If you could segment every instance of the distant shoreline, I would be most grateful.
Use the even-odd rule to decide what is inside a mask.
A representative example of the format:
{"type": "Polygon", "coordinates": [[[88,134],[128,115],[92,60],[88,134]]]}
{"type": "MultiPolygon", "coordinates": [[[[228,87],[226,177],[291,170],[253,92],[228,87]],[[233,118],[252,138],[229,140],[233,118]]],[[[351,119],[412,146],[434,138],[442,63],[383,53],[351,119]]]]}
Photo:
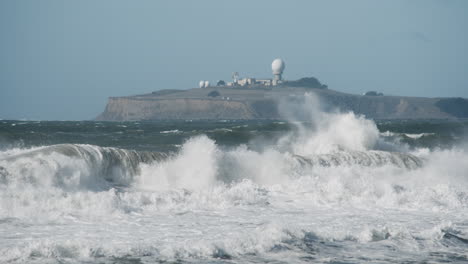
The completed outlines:
{"type": "Polygon", "coordinates": [[[302,87],[279,86],[266,89],[246,88],[241,89],[221,87],[197,88],[186,90],[164,90],[148,94],[119,97],[110,97],[105,110],[94,120],[103,121],[128,121],[184,120],[196,119],[201,120],[284,120],[278,109],[278,102],[282,100],[299,99],[307,92],[312,92],[320,99],[322,103],[332,109],[338,109],[345,112],[349,111],[364,115],[368,118],[378,120],[395,120],[416,119],[421,120],[440,119],[459,119],[468,118],[468,100],[463,98],[434,98],[376,95],[378,96],[348,94],[329,89],[302,87]]]}

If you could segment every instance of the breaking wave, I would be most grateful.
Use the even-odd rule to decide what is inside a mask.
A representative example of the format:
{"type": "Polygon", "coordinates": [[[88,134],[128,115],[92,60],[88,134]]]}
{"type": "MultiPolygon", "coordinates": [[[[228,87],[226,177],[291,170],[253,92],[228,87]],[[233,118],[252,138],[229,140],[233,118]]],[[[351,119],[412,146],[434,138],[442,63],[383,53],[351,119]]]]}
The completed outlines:
{"type": "MultiPolygon", "coordinates": [[[[232,182],[247,179],[255,180],[259,177],[258,168],[249,168],[249,163],[254,162],[258,165],[273,162],[284,167],[280,172],[282,177],[288,179],[292,175],[299,175],[319,167],[336,167],[357,166],[374,168],[389,165],[399,168],[414,169],[422,166],[423,160],[411,154],[373,150],[367,151],[337,151],[327,154],[316,154],[304,156],[272,149],[262,152],[253,151],[244,146],[229,150],[221,150],[214,141],[205,136],[190,138],[182,147],[179,153],[174,154],[128,150],[85,145],[64,144],[23,150],[16,150],[14,154],[4,155],[0,162],[0,184],[11,186],[58,187],[68,189],[85,189],[96,190],[139,185],[148,187],[153,186],[157,189],[177,188],[198,189],[209,186],[218,181],[228,184],[232,182]]],[[[264,177],[274,179],[275,172],[271,171],[264,177]]],[[[273,171],[279,169],[272,166],[273,171]]]]}
{"type": "Polygon", "coordinates": [[[93,189],[97,189],[108,186],[128,186],[132,181],[133,176],[138,173],[140,163],[150,163],[167,157],[166,153],[147,152],[101,147],[90,145],[61,144],[57,145],[21,150],[10,150],[0,156],[0,183],[11,186],[28,185],[39,187],[55,186],[67,188],[77,188],[81,187],[93,189]]]}

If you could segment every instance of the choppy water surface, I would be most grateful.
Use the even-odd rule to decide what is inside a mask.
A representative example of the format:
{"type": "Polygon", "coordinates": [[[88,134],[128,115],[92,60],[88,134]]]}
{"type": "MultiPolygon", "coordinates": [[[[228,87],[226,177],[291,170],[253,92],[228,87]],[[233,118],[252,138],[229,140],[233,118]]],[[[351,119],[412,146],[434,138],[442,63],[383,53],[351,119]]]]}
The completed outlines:
{"type": "Polygon", "coordinates": [[[413,121],[371,121],[350,113],[321,114],[306,122],[244,121],[188,121],[148,123],[142,122],[62,122],[0,121],[0,263],[145,263],[164,262],[219,263],[271,262],[278,263],[417,263],[468,263],[468,158],[466,140],[467,122],[413,121]]]}

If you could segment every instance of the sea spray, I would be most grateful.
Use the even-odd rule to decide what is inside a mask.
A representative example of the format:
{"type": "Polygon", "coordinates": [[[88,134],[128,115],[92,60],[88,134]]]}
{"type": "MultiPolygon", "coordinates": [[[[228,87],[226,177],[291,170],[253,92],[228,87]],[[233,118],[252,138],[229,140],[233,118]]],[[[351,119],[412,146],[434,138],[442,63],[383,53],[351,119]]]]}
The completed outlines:
{"type": "Polygon", "coordinates": [[[366,119],[362,116],[358,116],[351,112],[345,113],[341,113],[336,110],[327,112],[321,111],[322,107],[317,97],[311,93],[307,93],[298,101],[281,101],[280,108],[283,116],[289,120],[294,125],[296,129],[294,133],[285,135],[279,142],[279,145],[283,147],[289,147],[291,152],[299,155],[322,154],[342,150],[353,150],[362,151],[372,149],[376,144],[379,137],[379,132],[375,123],[370,120],[366,119]]]}
{"type": "Polygon", "coordinates": [[[217,164],[220,153],[214,141],[205,136],[190,138],[182,147],[179,153],[175,156],[169,158],[162,162],[153,163],[152,165],[144,164],[141,167],[142,172],[138,180],[137,186],[141,188],[158,189],[179,188],[200,189],[209,187],[216,183],[217,164]]]}

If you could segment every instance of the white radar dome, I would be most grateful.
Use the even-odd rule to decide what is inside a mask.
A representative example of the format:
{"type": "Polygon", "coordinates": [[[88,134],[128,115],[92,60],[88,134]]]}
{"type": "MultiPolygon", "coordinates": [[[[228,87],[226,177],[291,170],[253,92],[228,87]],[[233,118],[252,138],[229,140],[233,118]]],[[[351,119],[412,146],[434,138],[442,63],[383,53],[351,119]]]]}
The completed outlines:
{"type": "Polygon", "coordinates": [[[283,60],[279,58],[276,58],[272,63],[272,68],[273,74],[282,74],[283,71],[285,67],[285,64],[283,60]]]}
{"type": "Polygon", "coordinates": [[[205,88],[210,86],[210,85],[209,81],[205,81],[204,86],[205,88]]]}
{"type": "Polygon", "coordinates": [[[202,80],[202,81],[199,82],[199,86],[200,88],[204,88],[205,83],[206,82],[202,80]]]}

